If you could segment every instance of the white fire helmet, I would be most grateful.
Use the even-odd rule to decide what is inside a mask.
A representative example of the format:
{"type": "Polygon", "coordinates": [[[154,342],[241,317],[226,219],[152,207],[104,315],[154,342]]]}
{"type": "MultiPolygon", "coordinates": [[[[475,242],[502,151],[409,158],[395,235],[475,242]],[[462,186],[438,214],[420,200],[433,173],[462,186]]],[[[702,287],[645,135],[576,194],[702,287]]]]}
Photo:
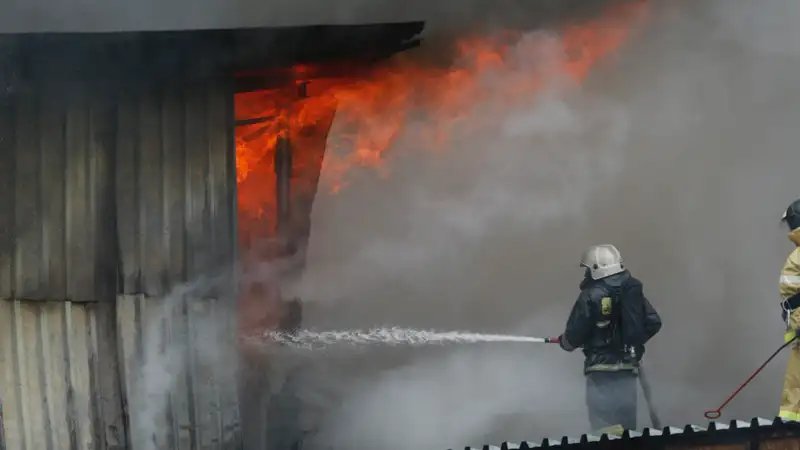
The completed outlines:
{"type": "Polygon", "coordinates": [[[625,270],[621,254],[615,246],[608,244],[604,244],[591,247],[584,252],[581,262],[581,267],[588,268],[592,279],[597,280],[622,272],[625,270]]]}

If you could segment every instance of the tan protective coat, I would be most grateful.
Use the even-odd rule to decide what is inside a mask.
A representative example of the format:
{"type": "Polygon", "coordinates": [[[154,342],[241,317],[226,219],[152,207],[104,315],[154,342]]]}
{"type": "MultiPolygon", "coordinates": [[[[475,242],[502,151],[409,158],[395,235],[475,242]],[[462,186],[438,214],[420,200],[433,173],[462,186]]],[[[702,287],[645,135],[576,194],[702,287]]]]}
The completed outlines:
{"type": "MultiPolygon", "coordinates": [[[[790,349],[790,354],[783,386],[781,405],[779,415],[782,419],[793,420],[800,420],[800,343],[795,342],[790,349]]],[[[784,301],[800,292],[800,228],[794,230],[789,234],[789,238],[796,246],[795,250],[789,255],[781,272],[780,283],[780,295],[784,301]]],[[[800,329],[800,307],[791,312],[787,326],[787,331],[800,329]]]]}

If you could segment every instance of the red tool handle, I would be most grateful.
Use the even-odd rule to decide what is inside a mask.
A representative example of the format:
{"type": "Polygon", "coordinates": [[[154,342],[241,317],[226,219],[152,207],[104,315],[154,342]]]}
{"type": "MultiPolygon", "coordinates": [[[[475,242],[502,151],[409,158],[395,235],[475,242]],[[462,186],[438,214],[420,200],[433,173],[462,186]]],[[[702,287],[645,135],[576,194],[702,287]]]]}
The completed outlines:
{"type": "Polygon", "coordinates": [[[711,420],[721,417],[721,412],[729,402],[735,398],[742,389],[749,384],[751,380],[757,376],[772,359],[782,350],[789,345],[797,340],[797,336],[789,341],[785,343],[779,348],[756,370],[717,408],[712,410],[709,410],[704,413],[704,417],[711,420]]]}

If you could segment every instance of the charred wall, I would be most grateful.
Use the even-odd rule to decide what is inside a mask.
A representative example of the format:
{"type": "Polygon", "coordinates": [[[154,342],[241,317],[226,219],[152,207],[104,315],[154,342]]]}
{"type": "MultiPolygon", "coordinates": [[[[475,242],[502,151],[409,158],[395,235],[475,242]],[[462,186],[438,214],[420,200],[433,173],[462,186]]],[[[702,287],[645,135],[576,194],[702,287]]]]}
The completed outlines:
{"type": "MultiPolygon", "coordinates": [[[[0,296],[17,299],[91,301],[113,299],[115,293],[159,295],[171,284],[211,272],[235,260],[236,204],[233,93],[292,84],[292,64],[349,61],[356,65],[372,62],[417,44],[422,22],[384,25],[135,33],[0,35],[0,189],[0,296]]],[[[318,163],[310,169],[318,173],[318,163]]]]}
{"type": "Polygon", "coordinates": [[[165,293],[171,285],[230,268],[235,255],[235,174],[232,138],[232,96],[224,82],[207,86],[169,87],[148,92],[144,95],[130,94],[119,99],[117,115],[116,211],[120,261],[121,293],[157,295],[165,293]]]}
{"type": "Polygon", "coordinates": [[[0,109],[0,164],[3,202],[0,206],[0,297],[34,300],[111,301],[118,294],[162,295],[174,284],[213,270],[213,265],[232,263],[234,250],[235,186],[232,128],[232,84],[216,78],[185,80],[177,77],[154,82],[141,72],[137,74],[149,83],[135,81],[136,67],[123,81],[100,77],[83,81],[76,76],[52,77],[62,69],[47,58],[66,58],[59,47],[35,46],[6,38],[5,92],[0,109]]]}
{"type": "Polygon", "coordinates": [[[214,347],[215,354],[234,353],[235,317],[230,295],[222,297],[211,285],[174,295],[171,288],[204,275],[230,282],[235,254],[235,174],[233,144],[233,76],[195,62],[181,45],[156,46],[142,39],[55,39],[44,36],[2,36],[2,96],[0,100],[0,299],[3,324],[0,345],[5,370],[2,377],[5,432],[8,448],[146,448],[151,437],[157,448],[195,448],[234,440],[238,427],[236,382],[215,370],[206,347],[214,347]],[[163,365],[165,360],[174,360],[174,379],[164,380],[164,405],[143,404],[139,399],[151,399],[154,386],[148,367],[163,365]],[[152,419],[164,425],[148,427],[152,419]]]}

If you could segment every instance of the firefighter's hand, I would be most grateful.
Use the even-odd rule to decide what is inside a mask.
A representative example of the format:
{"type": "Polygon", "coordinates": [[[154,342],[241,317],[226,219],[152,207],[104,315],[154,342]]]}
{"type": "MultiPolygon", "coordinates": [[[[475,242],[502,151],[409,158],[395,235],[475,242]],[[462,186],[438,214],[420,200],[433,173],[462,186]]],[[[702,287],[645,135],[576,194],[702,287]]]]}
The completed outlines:
{"type": "Polygon", "coordinates": [[[641,361],[645,352],[645,348],[642,344],[642,346],[637,346],[634,350],[635,358],[637,362],[641,361]]]}
{"type": "Polygon", "coordinates": [[[790,330],[784,333],[784,343],[788,343],[797,338],[798,338],[798,330],[790,330]]]}
{"type": "Polygon", "coordinates": [[[568,352],[571,352],[575,350],[575,347],[572,347],[570,343],[566,340],[563,334],[556,339],[558,339],[558,343],[561,349],[568,352]]]}

